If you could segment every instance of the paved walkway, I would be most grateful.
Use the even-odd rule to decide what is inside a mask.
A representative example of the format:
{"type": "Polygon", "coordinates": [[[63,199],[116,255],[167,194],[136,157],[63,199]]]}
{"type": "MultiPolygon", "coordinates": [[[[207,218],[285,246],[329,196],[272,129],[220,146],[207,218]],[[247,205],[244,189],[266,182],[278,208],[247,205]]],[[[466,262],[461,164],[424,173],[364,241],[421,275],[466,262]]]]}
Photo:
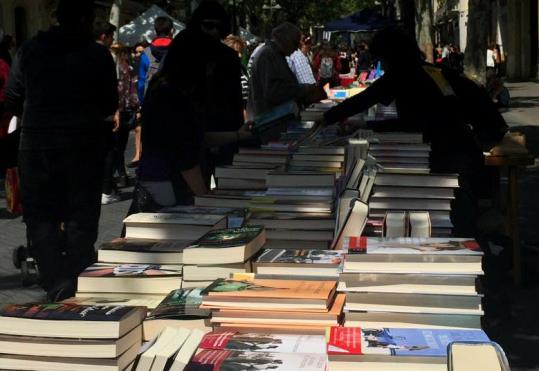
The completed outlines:
{"type": "MultiPolygon", "coordinates": [[[[521,227],[523,242],[526,248],[525,262],[527,263],[527,271],[524,288],[519,290],[510,290],[512,295],[512,307],[511,318],[504,323],[496,334],[488,334],[503,346],[508,354],[514,371],[524,371],[539,370],[539,358],[536,353],[539,342],[539,317],[537,313],[539,306],[539,216],[539,166],[527,168],[521,180],[521,227]]],[[[11,262],[11,252],[15,247],[25,243],[25,229],[20,217],[12,218],[5,211],[5,200],[0,197],[0,303],[36,301],[44,299],[42,291],[36,287],[22,288],[20,284],[20,275],[11,262]]],[[[539,83],[508,83],[512,98],[512,108],[504,116],[513,130],[517,130],[526,133],[530,150],[535,156],[539,158],[539,83]]],[[[129,199],[115,204],[102,207],[99,234],[97,245],[118,236],[121,229],[121,222],[130,204],[129,199]]],[[[132,149],[132,136],[128,148],[132,149]]],[[[126,158],[130,159],[131,153],[127,153],[126,158]]],[[[125,189],[127,196],[130,189],[125,189]]]]}

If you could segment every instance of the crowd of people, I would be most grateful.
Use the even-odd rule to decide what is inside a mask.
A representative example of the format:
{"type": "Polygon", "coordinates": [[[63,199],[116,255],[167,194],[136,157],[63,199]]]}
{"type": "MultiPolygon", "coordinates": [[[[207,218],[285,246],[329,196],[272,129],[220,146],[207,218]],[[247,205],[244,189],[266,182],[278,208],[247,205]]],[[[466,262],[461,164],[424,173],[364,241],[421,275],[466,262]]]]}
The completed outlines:
{"type": "MultiPolygon", "coordinates": [[[[92,0],[60,0],[57,9],[58,24],[39,34],[19,48],[8,78],[5,70],[9,63],[0,55],[0,103],[5,99],[4,112],[23,118],[18,159],[24,217],[32,252],[40,269],[41,283],[52,301],[72,296],[78,273],[95,261],[95,244],[101,205],[118,200],[117,189],[128,184],[126,166],[137,167],[135,189],[129,213],[154,212],[167,206],[192,204],[194,196],[208,193],[215,166],[229,164],[238,146],[258,146],[261,140],[251,132],[252,122],[279,109],[284,104],[293,104],[297,109],[327,98],[323,85],[338,85],[338,76],[372,68],[375,56],[384,63],[386,73],[364,92],[328,111],[325,116],[326,124],[344,121],[349,116],[367,109],[374,104],[396,102],[403,128],[422,131],[432,147],[431,168],[436,172],[458,172],[464,180],[463,192],[473,199],[482,165],[482,151],[476,142],[477,136],[495,140],[504,134],[505,124],[482,90],[456,72],[426,64],[415,41],[396,29],[381,30],[369,46],[362,41],[353,52],[343,45],[336,49],[328,43],[313,47],[311,37],[289,22],[274,27],[270,39],[259,45],[247,59],[245,41],[231,34],[230,17],[217,1],[204,0],[194,12],[186,28],[173,39],[173,22],[164,16],[155,20],[156,37],[149,45],[139,44],[132,47],[114,44],[115,27],[106,22],[96,22],[92,0]],[[126,165],[124,154],[131,130],[136,132],[135,157],[126,165]],[[416,94],[410,94],[409,79],[414,81],[416,94]],[[249,60],[248,66],[242,66],[241,60],[249,60]]],[[[470,201],[463,204],[464,214],[474,215],[470,201]]],[[[469,225],[466,218],[459,225],[469,225]]]]}

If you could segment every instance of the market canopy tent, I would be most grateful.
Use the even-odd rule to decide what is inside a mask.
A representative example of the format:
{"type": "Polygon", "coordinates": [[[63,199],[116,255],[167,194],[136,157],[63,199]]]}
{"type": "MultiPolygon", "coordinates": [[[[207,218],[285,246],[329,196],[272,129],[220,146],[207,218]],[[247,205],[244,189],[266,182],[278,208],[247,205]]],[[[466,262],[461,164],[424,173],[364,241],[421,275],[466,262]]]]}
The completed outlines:
{"type": "Polygon", "coordinates": [[[132,46],[142,41],[146,41],[151,42],[155,37],[154,23],[155,19],[161,16],[165,16],[170,18],[173,20],[175,32],[176,34],[185,28],[185,25],[171,17],[168,13],[156,5],[152,5],[148,10],[131,22],[121,27],[119,31],[119,42],[125,45],[132,46]]]}
{"type": "Polygon", "coordinates": [[[394,23],[391,20],[381,15],[374,9],[365,9],[341,19],[332,21],[326,24],[324,31],[327,32],[365,32],[374,31],[388,26],[394,23]]]}

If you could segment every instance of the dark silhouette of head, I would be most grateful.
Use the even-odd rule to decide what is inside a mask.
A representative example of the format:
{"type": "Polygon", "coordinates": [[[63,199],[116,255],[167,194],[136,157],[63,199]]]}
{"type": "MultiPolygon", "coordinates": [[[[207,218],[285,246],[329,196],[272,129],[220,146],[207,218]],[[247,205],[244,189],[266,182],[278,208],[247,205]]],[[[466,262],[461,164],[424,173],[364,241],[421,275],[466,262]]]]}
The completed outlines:
{"type": "Polygon", "coordinates": [[[75,32],[77,31],[89,35],[92,33],[92,27],[95,17],[94,4],[94,0],[59,0],[56,12],[56,17],[59,25],[64,28],[68,28],[75,32]]]}
{"type": "Polygon", "coordinates": [[[226,36],[230,34],[231,30],[230,18],[223,6],[215,0],[204,0],[194,12],[190,21],[187,27],[195,30],[204,32],[219,40],[223,40],[226,36]]]}
{"type": "Polygon", "coordinates": [[[272,40],[279,48],[284,55],[288,56],[290,55],[299,48],[302,34],[299,28],[295,25],[289,22],[284,22],[277,26],[273,29],[271,34],[272,40]]]}
{"type": "Polygon", "coordinates": [[[110,48],[113,43],[114,39],[114,34],[117,29],[116,26],[112,25],[111,23],[102,21],[94,22],[93,28],[93,32],[94,38],[97,42],[102,44],[108,48],[110,48]]]}
{"type": "Polygon", "coordinates": [[[378,31],[373,37],[370,48],[370,52],[384,62],[385,68],[391,69],[413,65],[420,64],[424,61],[424,56],[418,46],[416,40],[407,33],[399,28],[392,27],[378,31]]]}
{"type": "MultiPolygon", "coordinates": [[[[172,84],[182,91],[191,94],[196,98],[205,88],[206,67],[209,59],[209,53],[207,49],[201,41],[200,34],[188,29],[179,33],[173,40],[168,50],[167,57],[164,59],[162,68],[152,81],[161,82],[165,81],[172,84]],[[190,57],[185,57],[188,52],[190,57]]],[[[150,91],[154,84],[152,83],[150,87],[150,91]]],[[[206,35],[204,37],[210,38],[210,36],[206,35]]]]}
{"type": "Polygon", "coordinates": [[[173,21],[169,17],[161,16],[162,17],[157,17],[154,22],[154,27],[156,34],[157,37],[171,37],[173,36],[173,32],[174,26],[173,21]]]}

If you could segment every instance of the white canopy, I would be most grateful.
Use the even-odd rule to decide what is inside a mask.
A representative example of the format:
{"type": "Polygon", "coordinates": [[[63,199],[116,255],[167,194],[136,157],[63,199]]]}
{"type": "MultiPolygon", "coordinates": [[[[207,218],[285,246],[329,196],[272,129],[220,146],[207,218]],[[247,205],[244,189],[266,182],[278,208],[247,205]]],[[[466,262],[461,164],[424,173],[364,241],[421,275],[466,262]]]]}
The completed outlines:
{"type": "Polygon", "coordinates": [[[168,13],[156,5],[152,5],[147,11],[131,22],[121,27],[119,31],[119,42],[125,45],[132,46],[139,42],[144,41],[151,42],[155,37],[154,22],[157,17],[164,16],[171,18],[174,24],[175,34],[181,31],[185,28],[185,25],[171,17],[168,13]]]}

